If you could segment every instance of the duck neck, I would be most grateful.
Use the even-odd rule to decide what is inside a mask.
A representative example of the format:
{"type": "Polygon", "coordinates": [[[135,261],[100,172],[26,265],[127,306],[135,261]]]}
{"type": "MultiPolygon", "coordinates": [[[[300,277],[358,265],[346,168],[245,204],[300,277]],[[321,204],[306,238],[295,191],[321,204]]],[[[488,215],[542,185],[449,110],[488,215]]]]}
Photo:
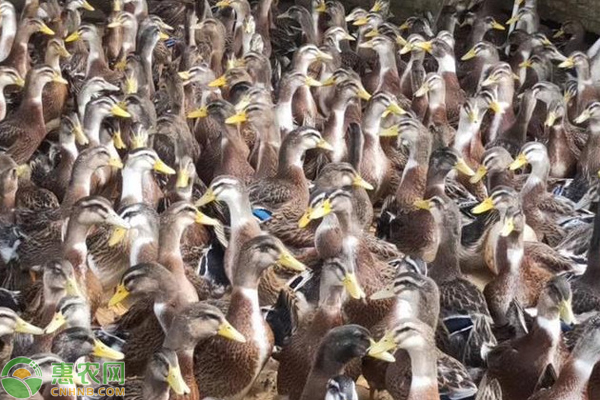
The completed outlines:
{"type": "Polygon", "coordinates": [[[73,217],[69,218],[64,239],[63,250],[64,257],[71,262],[76,271],[80,273],[85,266],[88,250],[86,242],[86,238],[92,226],[83,224],[78,221],[78,216],[74,215],[73,217]]]}
{"type": "Polygon", "coordinates": [[[144,202],[143,187],[144,175],[150,175],[150,171],[144,170],[127,165],[126,164],[122,171],[122,189],[120,201],[120,205],[142,203],[144,202]]]}
{"type": "Polygon", "coordinates": [[[395,52],[390,49],[386,49],[386,51],[378,52],[378,57],[380,65],[380,78],[389,71],[391,72],[396,71],[397,75],[397,68],[396,63],[395,52]]]}
{"type": "Polygon", "coordinates": [[[324,139],[333,146],[332,159],[333,162],[341,162],[345,155],[346,151],[344,124],[345,124],[345,115],[349,102],[347,99],[335,99],[328,119],[325,125],[323,136],[324,139]]]}
{"type": "Polygon", "coordinates": [[[94,37],[88,41],[89,49],[88,59],[87,63],[86,72],[86,77],[91,78],[90,75],[92,71],[97,70],[107,69],[108,67],[105,57],[104,52],[100,38],[94,37]]]}
{"type": "Polygon", "coordinates": [[[82,162],[78,163],[76,162],[73,169],[70,181],[61,205],[62,212],[65,217],[69,215],[72,206],[80,199],[90,195],[91,189],[91,182],[95,169],[89,167],[82,162]]]}
{"type": "Polygon", "coordinates": [[[155,90],[153,77],[152,75],[153,53],[154,48],[156,44],[155,42],[145,42],[141,47],[140,52],[140,56],[145,76],[146,74],[146,83],[149,87],[149,92],[150,96],[154,94],[155,90]]]}
{"type": "Polygon", "coordinates": [[[308,189],[308,183],[304,176],[303,165],[306,149],[287,144],[285,141],[279,153],[278,173],[276,177],[280,179],[288,179],[306,186],[308,189]]]}
{"type": "Polygon", "coordinates": [[[159,231],[159,250],[158,259],[160,263],[167,266],[173,273],[177,272],[184,273],[183,268],[183,262],[180,245],[183,234],[188,226],[175,219],[175,220],[162,224],[159,231]],[[182,270],[173,271],[173,267],[182,270]]]}
{"type": "Polygon", "coordinates": [[[408,400],[435,400],[439,399],[437,380],[437,354],[434,346],[430,346],[429,348],[420,350],[409,350],[408,352],[410,357],[412,378],[409,393],[408,400]]]}
{"type": "Polygon", "coordinates": [[[2,23],[0,35],[0,61],[5,60],[9,55],[14,42],[17,31],[17,21],[15,12],[11,10],[11,11],[2,15],[2,23]]]}
{"type": "Polygon", "coordinates": [[[237,195],[233,198],[226,201],[229,210],[232,230],[238,229],[246,224],[251,223],[252,221],[256,222],[252,214],[252,209],[250,201],[248,195],[245,193],[237,193],[237,195]]]}
{"type": "Polygon", "coordinates": [[[553,314],[543,315],[538,314],[533,327],[529,334],[534,339],[534,343],[539,342],[545,344],[549,353],[555,350],[559,343],[561,338],[561,324],[558,314],[553,314]]]}
{"type": "Polygon", "coordinates": [[[430,276],[437,283],[451,281],[461,277],[461,273],[459,263],[459,252],[461,232],[460,221],[453,210],[446,210],[440,220],[436,222],[439,234],[438,243],[438,247],[436,255],[432,265],[430,276]]]}
{"type": "Polygon", "coordinates": [[[422,198],[426,189],[429,157],[431,153],[432,140],[429,133],[422,132],[419,136],[414,146],[411,146],[409,158],[403,172],[400,184],[396,192],[396,198],[397,202],[412,209],[415,201],[422,198]]]}
{"type": "Polygon", "coordinates": [[[456,78],[456,64],[455,57],[451,54],[446,54],[441,57],[436,59],[438,63],[438,74],[443,76],[447,74],[453,74],[456,78]]]}
{"type": "Polygon", "coordinates": [[[101,126],[105,116],[94,111],[91,107],[87,107],[83,123],[83,129],[86,135],[90,141],[90,146],[95,146],[100,145],[100,134],[101,126]]]}
{"type": "Polygon", "coordinates": [[[541,194],[546,192],[546,183],[549,176],[550,166],[549,160],[546,156],[543,160],[537,162],[531,163],[532,167],[531,172],[528,177],[526,182],[522,190],[522,195],[527,196],[541,194]]]}
{"type": "Polygon", "coordinates": [[[523,103],[516,118],[514,133],[516,137],[521,143],[525,143],[529,124],[533,115],[537,103],[535,98],[532,96],[525,96],[523,103]]]}
{"type": "Polygon", "coordinates": [[[25,89],[25,93],[24,98],[19,108],[18,112],[23,112],[27,115],[29,120],[32,116],[31,109],[37,110],[40,114],[42,111],[42,97],[43,89],[46,83],[46,80],[35,79],[35,76],[30,76],[26,84],[25,89]]]}
{"type": "Polygon", "coordinates": [[[170,387],[166,381],[160,381],[154,378],[151,373],[146,373],[142,387],[143,398],[149,400],[165,400],[169,398],[170,387]]]}
{"type": "Polygon", "coordinates": [[[427,188],[425,198],[430,198],[434,196],[439,196],[444,197],[445,193],[446,179],[451,170],[447,168],[429,168],[427,176],[427,188]]]}
{"type": "Polygon", "coordinates": [[[55,71],[60,73],[61,69],[60,68],[60,56],[56,51],[48,49],[46,52],[45,57],[45,63],[49,66],[55,71]]]}

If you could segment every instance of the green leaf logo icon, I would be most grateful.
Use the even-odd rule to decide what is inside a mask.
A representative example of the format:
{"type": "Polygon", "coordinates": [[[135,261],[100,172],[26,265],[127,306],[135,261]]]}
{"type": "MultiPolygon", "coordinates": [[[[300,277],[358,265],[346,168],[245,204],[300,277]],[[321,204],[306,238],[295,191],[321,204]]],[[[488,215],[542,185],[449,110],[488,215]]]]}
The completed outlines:
{"type": "Polygon", "coordinates": [[[20,399],[26,399],[36,394],[40,389],[43,383],[41,370],[37,364],[29,358],[23,357],[18,357],[8,362],[2,370],[0,382],[6,393],[15,398],[20,399]]]}

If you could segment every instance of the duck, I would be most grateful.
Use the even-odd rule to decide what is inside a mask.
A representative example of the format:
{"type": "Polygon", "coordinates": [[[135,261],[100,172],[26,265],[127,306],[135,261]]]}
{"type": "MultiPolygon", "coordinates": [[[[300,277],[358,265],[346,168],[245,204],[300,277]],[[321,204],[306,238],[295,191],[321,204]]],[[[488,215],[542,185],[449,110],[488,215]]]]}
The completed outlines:
{"type": "Polygon", "coordinates": [[[41,144],[47,133],[44,121],[42,101],[42,95],[44,86],[50,82],[54,82],[67,85],[67,81],[58,73],[49,66],[40,66],[32,69],[28,74],[26,78],[24,97],[18,109],[8,117],[0,122],[0,146],[7,148],[7,154],[11,156],[16,163],[22,164],[29,160],[37,148],[41,144]]]}
{"type": "Polygon", "coordinates": [[[7,86],[11,86],[24,87],[25,83],[24,79],[19,74],[16,69],[9,67],[0,67],[0,89],[1,87],[0,96],[0,121],[6,117],[7,107],[5,95],[4,91],[7,86]]]}
{"type": "Polygon", "coordinates": [[[10,52],[2,62],[2,66],[8,66],[16,69],[20,76],[25,77],[31,67],[31,61],[27,49],[31,37],[36,33],[40,33],[51,36],[56,33],[51,29],[39,18],[26,18],[19,22],[16,35],[12,46],[10,52]]]}
{"type": "Polygon", "coordinates": [[[238,265],[250,266],[250,268],[235,268],[235,274],[231,280],[233,289],[226,318],[246,339],[245,343],[220,341],[216,339],[211,339],[198,345],[202,352],[196,351],[194,358],[196,380],[202,397],[211,396],[225,397],[230,396],[243,396],[248,390],[269,357],[272,350],[274,341],[272,332],[262,317],[258,299],[258,286],[261,274],[273,263],[277,263],[284,267],[300,272],[305,268],[303,264],[296,260],[283,246],[279,240],[271,236],[262,234],[254,237],[244,243],[237,259],[238,265]],[[235,380],[226,379],[226,376],[236,376],[235,380]],[[223,375],[223,371],[228,371],[227,375],[223,375]]]}
{"type": "Polygon", "coordinates": [[[561,335],[560,322],[562,318],[567,323],[574,322],[570,304],[572,295],[568,282],[562,277],[556,277],[548,283],[540,296],[537,306],[538,313],[534,325],[528,333],[524,336],[500,343],[487,354],[487,364],[486,381],[490,386],[494,380],[499,384],[502,394],[515,399],[528,399],[533,393],[539,381],[548,368],[553,369],[555,374],[560,372],[564,363],[560,347],[561,335]]]}
{"type": "Polygon", "coordinates": [[[2,31],[0,34],[0,62],[4,61],[9,55],[16,37],[18,26],[16,11],[14,5],[9,2],[5,2],[0,5],[0,13],[2,16],[2,31]]]}
{"type": "MultiPolygon", "coordinates": [[[[586,398],[586,386],[591,388],[590,381],[593,377],[594,366],[598,361],[598,333],[600,332],[597,319],[592,324],[588,325],[569,356],[557,377],[555,382],[550,388],[538,390],[530,399],[535,400],[545,398],[559,399],[568,398],[586,398]],[[577,368],[576,365],[581,365],[586,368],[577,368]]],[[[591,389],[587,389],[589,396],[593,395],[591,389]]]]}
{"type": "Polygon", "coordinates": [[[345,365],[354,358],[368,356],[366,355],[390,362],[394,357],[387,352],[374,351],[371,347],[371,338],[368,331],[364,327],[350,324],[331,329],[323,338],[320,343],[316,354],[305,386],[299,399],[304,400],[325,397],[327,390],[326,386],[328,381],[341,373],[345,365]]]}
{"type": "MultiPolygon", "coordinates": [[[[410,361],[411,381],[407,399],[438,399],[440,394],[438,390],[437,377],[438,373],[435,338],[435,331],[425,323],[415,319],[399,319],[397,325],[382,340],[371,347],[371,353],[376,354],[389,347],[386,342],[391,341],[393,347],[405,350],[409,354],[410,361]]],[[[402,389],[398,383],[398,375],[394,373],[394,364],[391,364],[386,374],[386,387],[394,399],[401,399],[402,389]]]]}
{"type": "Polygon", "coordinates": [[[532,165],[532,172],[528,177],[521,193],[525,215],[529,224],[534,230],[540,240],[544,240],[551,246],[556,246],[565,235],[564,230],[560,225],[558,221],[561,217],[574,215],[574,205],[551,195],[546,190],[546,183],[549,171],[548,157],[546,147],[538,142],[529,142],[523,146],[520,153],[510,166],[510,169],[515,170],[529,163],[532,165]]]}
{"type": "Polygon", "coordinates": [[[332,328],[343,325],[342,304],[346,296],[356,292],[356,288],[349,286],[356,280],[348,279],[351,273],[338,257],[325,259],[321,268],[319,287],[319,300],[314,310],[312,310],[299,321],[296,330],[276,356],[279,363],[277,371],[277,392],[281,395],[286,395],[293,399],[299,399],[305,386],[320,339],[332,328]]]}
{"type": "Polygon", "coordinates": [[[4,307],[0,307],[0,318],[1,338],[3,345],[3,350],[0,354],[2,358],[2,362],[8,362],[11,358],[13,346],[14,335],[19,333],[26,334],[32,334],[39,335],[43,334],[43,329],[37,327],[21,319],[14,310],[4,307]]]}
{"type": "MultiPolygon", "coordinates": [[[[433,329],[437,328],[439,311],[439,291],[434,281],[425,275],[427,271],[427,264],[421,260],[406,256],[399,263],[396,277],[392,285],[372,295],[372,299],[381,299],[391,297],[395,297],[395,305],[384,321],[373,328],[375,338],[392,346],[388,351],[394,353],[395,347],[392,332],[400,321],[406,318],[417,318],[433,329]]],[[[389,389],[398,398],[406,397],[409,386],[407,382],[399,383],[401,376],[407,377],[406,373],[410,370],[410,359],[398,357],[399,353],[396,350],[396,360],[392,368],[383,363],[373,364],[373,360],[367,359],[363,360],[363,373],[369,384],[371,391],[389,389]],[[389,367],[395,372],[386,372],[389,367]]],[[[438,391],[444,395],[453,396],[459,393],[472,393],[476,392],[476,386],[471,380],[465,367],[457,360],[436,349],[437,353],[437,369],[438,391]]]]}
{"type": "Polygon", "coordinates": [[[484,297],[480,290],[472,283],[464,277],[460,268],[458,251],[460,244],[461,223],[458,209],[452,202],[446,201],[441,197],[435,196],[430,199],[416,201],[416,206],[430,213],[434,219],[438,233],[436,255],[430,266],[430,276],[438,285],[440,292],[440,315],[441,321],[440,328],[442,337],[451,334],[458,319],[466,317],[471,320],[472,327],[467,335],[451,335],[446,343],[442,338],[441,349],[448,353],[466,365],[473,366],[481,365],[483,361],[477,351],[484,342],[493,347],[496,343],[491,331],[491,319],[488,307],[484,297]]]}
{"type": "Polygon", "coordinates": [[[390,300],[376,302],[369,300],[363,301],[362,298],[380,290],[393,279],[393,269],[387,264],[376,257],[370,250],[365,236],[359,234],[359,228],[353,215],[351,194],[342,189],[328,194],[317,206],[308,211],[308,220],[320,218],[333,214],[331,218],[324,219],[317,230],[315,241],[320,257],[330,257],[336,255],[341,257],[353,266],[349,271],[356,276],[351,279],[357,279],[362,289],[354,292],[349,300],[344,303],[344,311],[349,321],[369,328],[381,321],[391,306],[390,300]],[[339,237],[331,236],[335,234],[335,225],[339,226],[339,237]],[[319,230],[323,230],[324,238],[321,234],[319,230]]]}

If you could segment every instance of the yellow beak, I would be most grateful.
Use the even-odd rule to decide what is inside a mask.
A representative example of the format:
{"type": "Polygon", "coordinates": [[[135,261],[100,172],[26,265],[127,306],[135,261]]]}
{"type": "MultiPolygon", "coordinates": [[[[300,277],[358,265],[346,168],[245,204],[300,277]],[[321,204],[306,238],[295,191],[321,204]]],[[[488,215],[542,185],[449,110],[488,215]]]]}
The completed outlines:
{"type": "Polygon", "coordinates": [[[200,118],[204,118],[208,116],[208,112],[207,107],[201,107],[196,110],[190,112],[187,116],[188,119],[200,118]]]}
{"type": "Polygon", "coordinates": [[[190,80],[191,78],[191,73],[188,71],[180,71],[182,72],[178,72],[178,76],[179,76],[181,80],[186,81],[190,80]]]}
{"type": "Polygon", "coordinates": [[[41,24],[38,31],[43,34],[51,36],[55,35],[55,32],[46,25],[47,24],[42,23],[41,24]]]}
{"type": "Polygon", "coordinates": [[[371,99],[372,95],[363,88],[360,88],[358,92],[357,93],[358,97],[363,100],[368,101],[371,99]]]}
{"type": "Polygon", "coordinates": [[[354,26],[363,26],[367,24],[368,22],[367,18],[365,17],[361,17],[354,20],[353,25],[354,26]]]}
{"type": "Polygon", "coordinates": [[[169,39],[169,35],[168,35],[165,33],[161,31],[159,34],[159,39],[161,40],[165,40],[169,39]]]}
{"type": "MultiPolygon", "coordinates": [[[[308,208],[301,218],[298,223],[299,228],[304,228],[310,223],[311,219],[310,220],[310,215],[312,212],[312,208],[308,208]]],[[[599,177],[600,175],[600,170],[599,172],[599,177]]]]}
{"type": "Polygon", "coordinates": [[[245,111],[242,111],[238,113],[232,116],[231,116],[225,120],[225,123],[230,125],[239,124],[247,121],[247,115],[245,111]]]}
{"type": "Polygon", "coordinates": [[[571,56],[557,66],[560,68],[573,68],[575,64],[573,59],[571,56]]]}
{"type": "Polygon", "coordinates": [[[576,319],[573,312],[572,307],[572,303],[571,299],[561,302],[560,307],[560,317],[562,321],[569,325],[576,323],[576,319]]]}
{"type": "Polygon", "coordinates": [[[462,61],[466,61],[474,58],[477,56],[477,52],[476,52],[475,48],[472,48],[463,56],[461,58],[462,61]]]}
{"type": "Polygon", "coordinates": [[[526,156],[523,154],[519,154],[519,156],[509,165],[509,169],[514,171],[522,167],[528,163],[526,156]]]}
{"type": "Polygon", "coordinates": [[[393,125],[389,127],[381,130],[380,129],[379,136],[384,137],[395,137],[399,136],[399,129],[398,125],[393,125]]]}
{"type": "Polygon", "coordinates": [[[218,335],[231,340],[239,342],[244,343],[246,342],[246,338],[238,331],[226,320],[221,323],[218,329],[217,334],[218,335]]]}
{"type": "Polygon", "coordinates": [[[221,0],[215,4],[216,7],[221,8],[225,8],[230,6],[231,4],[231,0],[221,0]]]}
{"type": "Polygon", "coordinates": [[[516,17],[510,18],[507,22],[506,20],[506,25],[511,25],[519,21],[520,19],[520,17],[518,16],[514,16],[516,17]]]}
{"type": "Polygon", "coordinates": [[[44,330],[45,335],[46,334],[50,334],[56,331],[63,326],[66,322],[66,320],[64,316],[61,312],[56,312],[58,313],[55,313],[52,320],[51,321],[44,330]]]}
{"type": "Polygon", "coordinates": [[[309,76],[307,76],[306,79],[305,84],[310,87],[320,87],[324,85],[319,81],[309,76]]]}
{"type": "Polygon", "coordinates": [[[210,87],[221,87],[226,86],[227,82],[225,75],[223,75],[218,78],[214,80],[207,85],[210,87]]]}
{"type": "Polygon", "coordinates": [[[399,116],[402,115],[406,114],[406,111],[395,102],[391,102],[387,107],[382,116],[382,117],[386,117],[391,113],[392,113],[399,116]]]}
{"type": "Polygon", "coordinates": [[[17,317],[16,321],[15,332],[20,333],[26,333],[34,335],[42,335],[44,332],[44,330],[29,323],[18,317],[17,317]]]}
{"type": "Polygon", "coordinates": [[[217,200],[216,196],[211,188],[208,188],[206,192],[204,194],[196,203],[196,207],[201,207],[214,201],[217,200]]]}
{"type": "Polygon", "coordinates": [[[120,243],[124,240],[128,230],[125,229],[120,227],[115,227],[113,230],[108,242],[108,247],[113,247],[120,243]]]}
{"type": "Polygon", "coordinates": [[[167,381],[170,387],[177,395],[181,396],[190,393],[191,391],[187,384],[185,382],[182,376],[179,366],[175,367],[170,367],[168,371],[167,381]]]}
{"type": "Polygon", "coordinates": [[[108,167],[109,166],[119,169],[122,169],[123,167],[122,161],[116,158],[111,158],[108,163],[108,167]]]}
{"type": "Polygon", "coordinates": [[[467,165],[463,158],[459,158],[454,168],[461,173],[470,177],[474,176],[475,172],[467,165]]]}
{"type": "Polygon", "coordinates": [[[397,345],[395,342],[392,332],[386,332],[382,338],[377,342],[373,341],[369,349],[369,355],[371,356],[386,352],[394,351],[397,349],[397,345]]]}
{"type": "Polygon", "coordinates": [[[589,110],[585,110],[573,121],[577,124],[580,124],[586,121],[591,118],[591,113],[589,110]]]}
{"type": "Polygon", "coordinates": [[[431,210],[431,203],[429,200],[419,199],[421,200],[417,200],[412,204],[418,209],[429,211],[431,210]]]}
{"type": "Polygon", "coordinates": [[[472,209],[472,213],[475,214],[481,214],[490,210],[494,209],[494,205],[493,201],[491,197],[488,197],[482,202],[478,205],[472,209]]]}
{"type": "Polygon", "coordinates": [[[197,210],[196,215],[195,222],[204,225],[216,226],[220,225],[220,221],[216,219],[209,217],[203,213],[197,210]]]}
{"type": "Polygon", "coordinates": [[[470,182],[470,183],[475,184],[482,180],[485,176],[487,173],[487,168],[483,165],[481,165],[477,170],[474,176],[471,177],[470,182]]]}
{"type": "Polygon", "coordinates": [[[494,20],[491,25],[493,29],[502,31],[506,30],[505,26],[504,26],[496,21],[494,20]]]}
{"type": "Polygon", "coordinates": [[[504,222],[503,227],[500,233],[501,237],[506,237],[510,235],[514,230],[514,220],[512,217],[508,217],[504,222]]]}
{"type": "Polygon", "coordinates": [[[549,112],[545,122],[545,126],[550,127],[554,126],[554,124],[556,121],[558,117],[556,113],[552,111],[550,112],[549,112]]]}
{"type": "Polygon", "coordinates": [[[553,35],[553,38],[559,38],[563,36],[564,36],[565,32],[564,30],[560,29],[553,35]]]}
{"type": "Polygon", "coordinates": [[[78,144],[82,146],[86,145],[90,142],[88,138],[85,134],[81,126],[82,125],[78,125],[74,127],[73,132],[73,133],[78,144]]]}
{"type": "Polygon", "coordinates": [[[302,272],[306,270],[306,266],[295,258],[286,248],[281,253],[277,263],[282,266],[296,272],[302,272]]]}
{"type": "Polygon", "coordinates": [[[377,359],[388,362],[395,362],[395,358],[392,354],[387,351],[382,351],[381,349],[385,346],[378,344],[382,341],[376,343],[371,338],[371,346],[368,351],[368,356],[377,359]]]}
{"type": "Polygon", "coordinates": [[[315,11],[320,12],[318,13],[323,13],[327,11],[326,3],[324,2],[320,2],[316,8],[315,7],[315,11]]]}
{"type": "Polygon", "coordinates": [[[372,190],[375,188],[370,183],[365,180],[359,175],[355,175],[353,179],[352,185],[357,187],[361,187],[367,190],[372,190]]]}
{"type": "Polygon", "coordinates": [[[172,168],[165,164],[162,160],[158,159],[155,162],[153,167],[154,171],[164,174],[168,175],[172,175],[176,174],[176,171],[172,168]]]}
{"type": "Polygon", "coordinates": [[[52,80],[57,83],[64,84],[68,84],[68,81],[61,76],[60,73],[56,73],[53,78],[52,80]]]}
{"type": "Polygon", "coordinates": [[[67,295],[72,296],[81,296],[78,285],[77,281],[73,278],[68,278],[66,282],[65,290],[67,295]]]}
{"type": "Polygon", "coordinates": [[[111,111],[112,115],[124,118],[131,118],[131,114],[127,111],[117,104],[115,104],[111,109],[111,111]]]}
{"type": "Polygon", "coordinates": [[[317,148],[320,148],[325,150],[332,151],[334,150],[333,146],[324,139],[320,139],[320,140],[317,144],[317,148]]]}
{"type": "Polygon", "coordinates": [[[351,272],[347,272],[342,281],[343,286],[350,296],[354,299],[362,299],[366,297],[364,292],[359,283],[355,273],[351,272]]]}
{"type": "Polygon", "coordinates": [[[379,32],[377,28],[374,28],[365,34],[365,37],[370,38],[372,38],[379,35],[379,32]]]}
{"type": "Polygon", "coordinates": [[[130,295],[130,293],[125,287],[122,283],[117,286],[117,290],[116,292],[111,298],[108,303],[109,307],[112,307],[116,305],[121,303],[124,300],[130,295]]]}
{"type": "Polygon", "coordinates": [[[186,169],[180,169],[178,173],[177,179],[176,182],[176,188],[187,188],[190,182],[190,175],[186,169]]]}
{"type": "Polygon", "coordinates": [[[327,199],[322,202],[315,208],[313,208],[309,216],[309,219],[312,220],[319,219],[324,217],[332,212],[332,208],[331,203],[329,199],[327,199]]]}
{"type": "Polygon", "coordinates": [[[113,137],[114,145],[116,149],[125,149],[126,147],[125,143],[123,142],[122,137],[121,131],[122,130],[118,129],[114,132],[113,137]]]}
{"type": "Polygon", "coordinates": [[[418,42],[415,46],[427,52],[427,53],[431,53],[433,48],[432,42],[428,41],[425,42],[419,43],[418,42]]]}
{"type": "Polygon", "coordinates": [[[65,41],[67,43],[76,41],[80,39],[80,35],[78,31],[75,31],[66,38],[65,41]]]}
{"type": "Polygon", "coordinates": [[[123,360],[125,356],[122,352],[112,349],[100,341],[95,339],[94,344],[94,348],[92,354],[93,356],[110,359],[111,360],[123,360]]]}
{"type": "Polygon", "coordinates": [[[83,4],[82,5],[84,9],[90,11],[94,11],[95,9],[89,2],[84,0],[83,4]]]}
{"type": "Polygon", "coordinates": [[[423,96],[427,94],[429,91],[430,90],[428,85],[429,84],[425,83],[414,93],[414,97],[418,98],[423,96]]]}

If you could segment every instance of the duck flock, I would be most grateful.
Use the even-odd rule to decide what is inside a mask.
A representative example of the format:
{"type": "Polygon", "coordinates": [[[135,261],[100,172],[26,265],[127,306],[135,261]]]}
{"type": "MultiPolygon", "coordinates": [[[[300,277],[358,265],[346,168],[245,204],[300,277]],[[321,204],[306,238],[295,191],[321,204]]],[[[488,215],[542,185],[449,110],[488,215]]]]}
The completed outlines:
{"type": "Polygon", "coordinates": [[[390,0],[362,1],[359,8],[346,9],[343,1],[299,0],[293,5],[271,0],[26,0],[23,4],[0,0],[0,368],[0,399],[271,399],[308,400],[409,399],[600,400],[600,48],[578,20],[552,27],[541,24],[536,1],[446,0],[441,9],[400,21],[390,12],[390,0]],[[112,366],[120,364],[122,375],[83,380],[112,366]],[[18,398],[15,386],[30,389],[18,398]],[[17,356],[29,361],[6,364],[17,356]]]}

